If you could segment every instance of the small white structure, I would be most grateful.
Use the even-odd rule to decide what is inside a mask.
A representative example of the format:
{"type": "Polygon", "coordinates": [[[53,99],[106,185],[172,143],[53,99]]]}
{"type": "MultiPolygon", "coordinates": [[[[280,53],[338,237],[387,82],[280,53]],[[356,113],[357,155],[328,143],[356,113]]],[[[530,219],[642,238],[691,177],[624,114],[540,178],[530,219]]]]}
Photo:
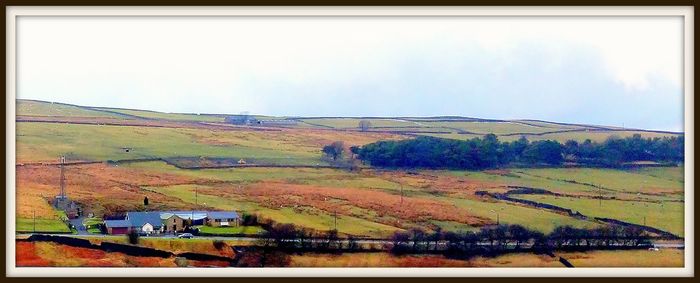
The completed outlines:
{"type": "Polygon", "coordinates": [[[141,231],[147,234],[150,234],[154,232],[154,227],[153,225],[149,223],[145,223],[141,228],[141,231]]]}

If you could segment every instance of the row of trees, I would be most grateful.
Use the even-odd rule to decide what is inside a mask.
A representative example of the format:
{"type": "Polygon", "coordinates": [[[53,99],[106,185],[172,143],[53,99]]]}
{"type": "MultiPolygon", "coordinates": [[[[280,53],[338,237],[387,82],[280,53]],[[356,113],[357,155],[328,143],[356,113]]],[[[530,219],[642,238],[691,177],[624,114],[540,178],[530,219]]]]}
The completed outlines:
{"type": "Polygon", "coordinates": [[[488,254],[501,253],[508,250],[517,251],[526,247],[533,250],[546,251],[565,249],[618,248],[633,247],[650,244],[649,237],[643,230],[633,226],[619,226],[615,225],[603,226],[593,229],[583,229],[566,226],[558,227],[548,234],[530,230],[520,225],[497,225],[490,227],[485,227],[475,232],[470,231],[462,232],[443,232],[439,230],[429,233],[416,229],[403,232],[397,232],[391,237],[392,245],[390,251],[397,254],[410,253],[440,252],[457,257],[467,257],[477,254],[488,254]]]}
{"type": "Polygon", "coordinates": [[[495,225],[482,228],[478,231],[446,232],[439,229],[429,232],[419,229],[395,232],[388,240],[361,241],[351,236],[341,238],[336,230],[322,232],[298,227],[292,224],[281,224],[271,223],[266,226],[267,231],[262,235],[255,246],[244,252],[239,264],[241,266],[282,266],[289,261],[289,254],[300,252],[317,252],[334,253],[368,251],[385,251],[397,254],[407,254],[436,253],[458,258],[466,258],[476,255],[493,255],[506,252],[528,250],[542,252],[557,250],[616,249],[640,247],[650,245],[649,236],[638,227],[613,225],[603,226],[593,229],[582,229],[569,226],[558,227],[548,234],[530,230],[520,225],[495,225]]]}
{"type": "Polygon", "coordinates": [[[651,244],[649,234],[639,227],[610,224],[591,229],[576,228],[571,226],[561,226],[546,234],[529,229],[521,225],[511,225],[505,224],[484,226],[477,231],[463,231],[459,232],[443,231],[439,228],[429,231],[415,228],[396,232],[388,238],[370,240],[347,235],[340,236],[337,230],[321,231],[301,227],[291,224],[277,223],[273,220],[260,218],[254,214],[245,214],[244,221],[249,224],[262,226],[266,231],[260,236],[255,245],[247,247],[245,251],[240,252],[237,265],[250,267],[261,266],[286,266],[290,261],[290,255],[294,253],[313,252],[330,253],[382,251],[398,254],[417,254],[428,253],[441,254],[456,258],[467,258],[477,255],[495,255],[510,252],[524,251],[545,252],[561,250],[620,249],[645,247],[651,244]]]}
{"type": "Polygon", "coordinates": [[[411,140],[391,141],[381,141],[358,147],[351,147],[351,151],[360,159],[374,166],[392,167],[483,169],[500,167],[511,164],[558,166],[567,161],[596,166],[619,166],[626,162],[641,161],[682,162],[684,157],[684,137],[643,138],[638,134],[628,138],[611,137],[601,143],[588,140],[582,143],[571,140],[564,144],[551,140],[546,140],[530,142],[524,137],[512,142],[500,142],[494,134],[489,134],[481,138],[475,138],[464,141],[431,137],[419,137],[411,140]]]}

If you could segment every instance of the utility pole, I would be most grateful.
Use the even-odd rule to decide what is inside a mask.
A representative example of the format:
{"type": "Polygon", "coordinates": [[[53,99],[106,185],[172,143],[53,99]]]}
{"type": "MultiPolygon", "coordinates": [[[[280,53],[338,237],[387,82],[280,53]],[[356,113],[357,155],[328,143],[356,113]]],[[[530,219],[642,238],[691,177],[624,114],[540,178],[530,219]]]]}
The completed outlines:
{"type": "Polygon", "coordinates": [[[599,192],[599,207],[602,207],[602,191],[600,187],[598,188],[599,192]]]}
{"type": "Polygon", "coordinates": [[[334,230],[338,231],[337,230],[337,210],[334,210],[334,230]]]}
{"type": "Polygon", "coordinates": [[[33,233],[37,232],[36,231],[36,223],[35,210],[33,210],[33,233]]]}
{"type": "Polygon", "coordinates": [[[196,186],[195,189],[195,205],[198,205],[198,190],[196,186]]]}
{"type": "Polygon", "coordinates": [[[65,166],[64,168],[65,160],[65,156],[61,156],[60,161],[60,198],[59,198],[62,202],[64,198],[65,200],[65,181],[66,183],[65,174],[65,166]]]}
{"type": "Polygon", "coordinates": [[[404,185],[400,184],[400,202],[401,206],[403,202],[403,186],[404,185]]]}

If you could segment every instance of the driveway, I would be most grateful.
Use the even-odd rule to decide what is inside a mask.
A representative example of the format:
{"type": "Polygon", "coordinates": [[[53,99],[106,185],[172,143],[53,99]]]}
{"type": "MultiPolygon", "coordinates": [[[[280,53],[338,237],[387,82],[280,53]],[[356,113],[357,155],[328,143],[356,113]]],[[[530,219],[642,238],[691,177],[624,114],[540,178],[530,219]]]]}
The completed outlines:
{"type": "Polygon", "coordinates": [[[79,217],[81,218],[71,219],[70,218],[70,223],[76,228],[78,235],[88,235],[90,234],[82,223],[83,223],[84,217],[79,217]]]}

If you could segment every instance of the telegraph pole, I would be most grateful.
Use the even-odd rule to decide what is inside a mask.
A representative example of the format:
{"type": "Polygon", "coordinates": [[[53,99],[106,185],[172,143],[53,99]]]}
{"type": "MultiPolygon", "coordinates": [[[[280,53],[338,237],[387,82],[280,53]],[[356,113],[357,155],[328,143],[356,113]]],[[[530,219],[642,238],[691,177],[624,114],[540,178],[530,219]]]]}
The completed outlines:
{"type": "Polygon", "coordinates": [[[338,231],[337,230],[337,210],[334,210],[334,230],[338,231]]]}
{"type": "Polygon", "coordinates": [[[403,184],[400,184],[400,203],[402,206],[403,200],[403,184]]]}
{"type": "Polygon", "coordinates": [[[33,210],[33,233],[37,232],[36,231],[36,223],[35,210],[33,210]]]}
{"type": "Polygon", "coordinates": [[[66,182],[65,175],[65,165],[64,167],[65,161],[65,156],[61,156],[60,161],[60,200],[62,201],[65,197],[65,180],[66,182]]]}

